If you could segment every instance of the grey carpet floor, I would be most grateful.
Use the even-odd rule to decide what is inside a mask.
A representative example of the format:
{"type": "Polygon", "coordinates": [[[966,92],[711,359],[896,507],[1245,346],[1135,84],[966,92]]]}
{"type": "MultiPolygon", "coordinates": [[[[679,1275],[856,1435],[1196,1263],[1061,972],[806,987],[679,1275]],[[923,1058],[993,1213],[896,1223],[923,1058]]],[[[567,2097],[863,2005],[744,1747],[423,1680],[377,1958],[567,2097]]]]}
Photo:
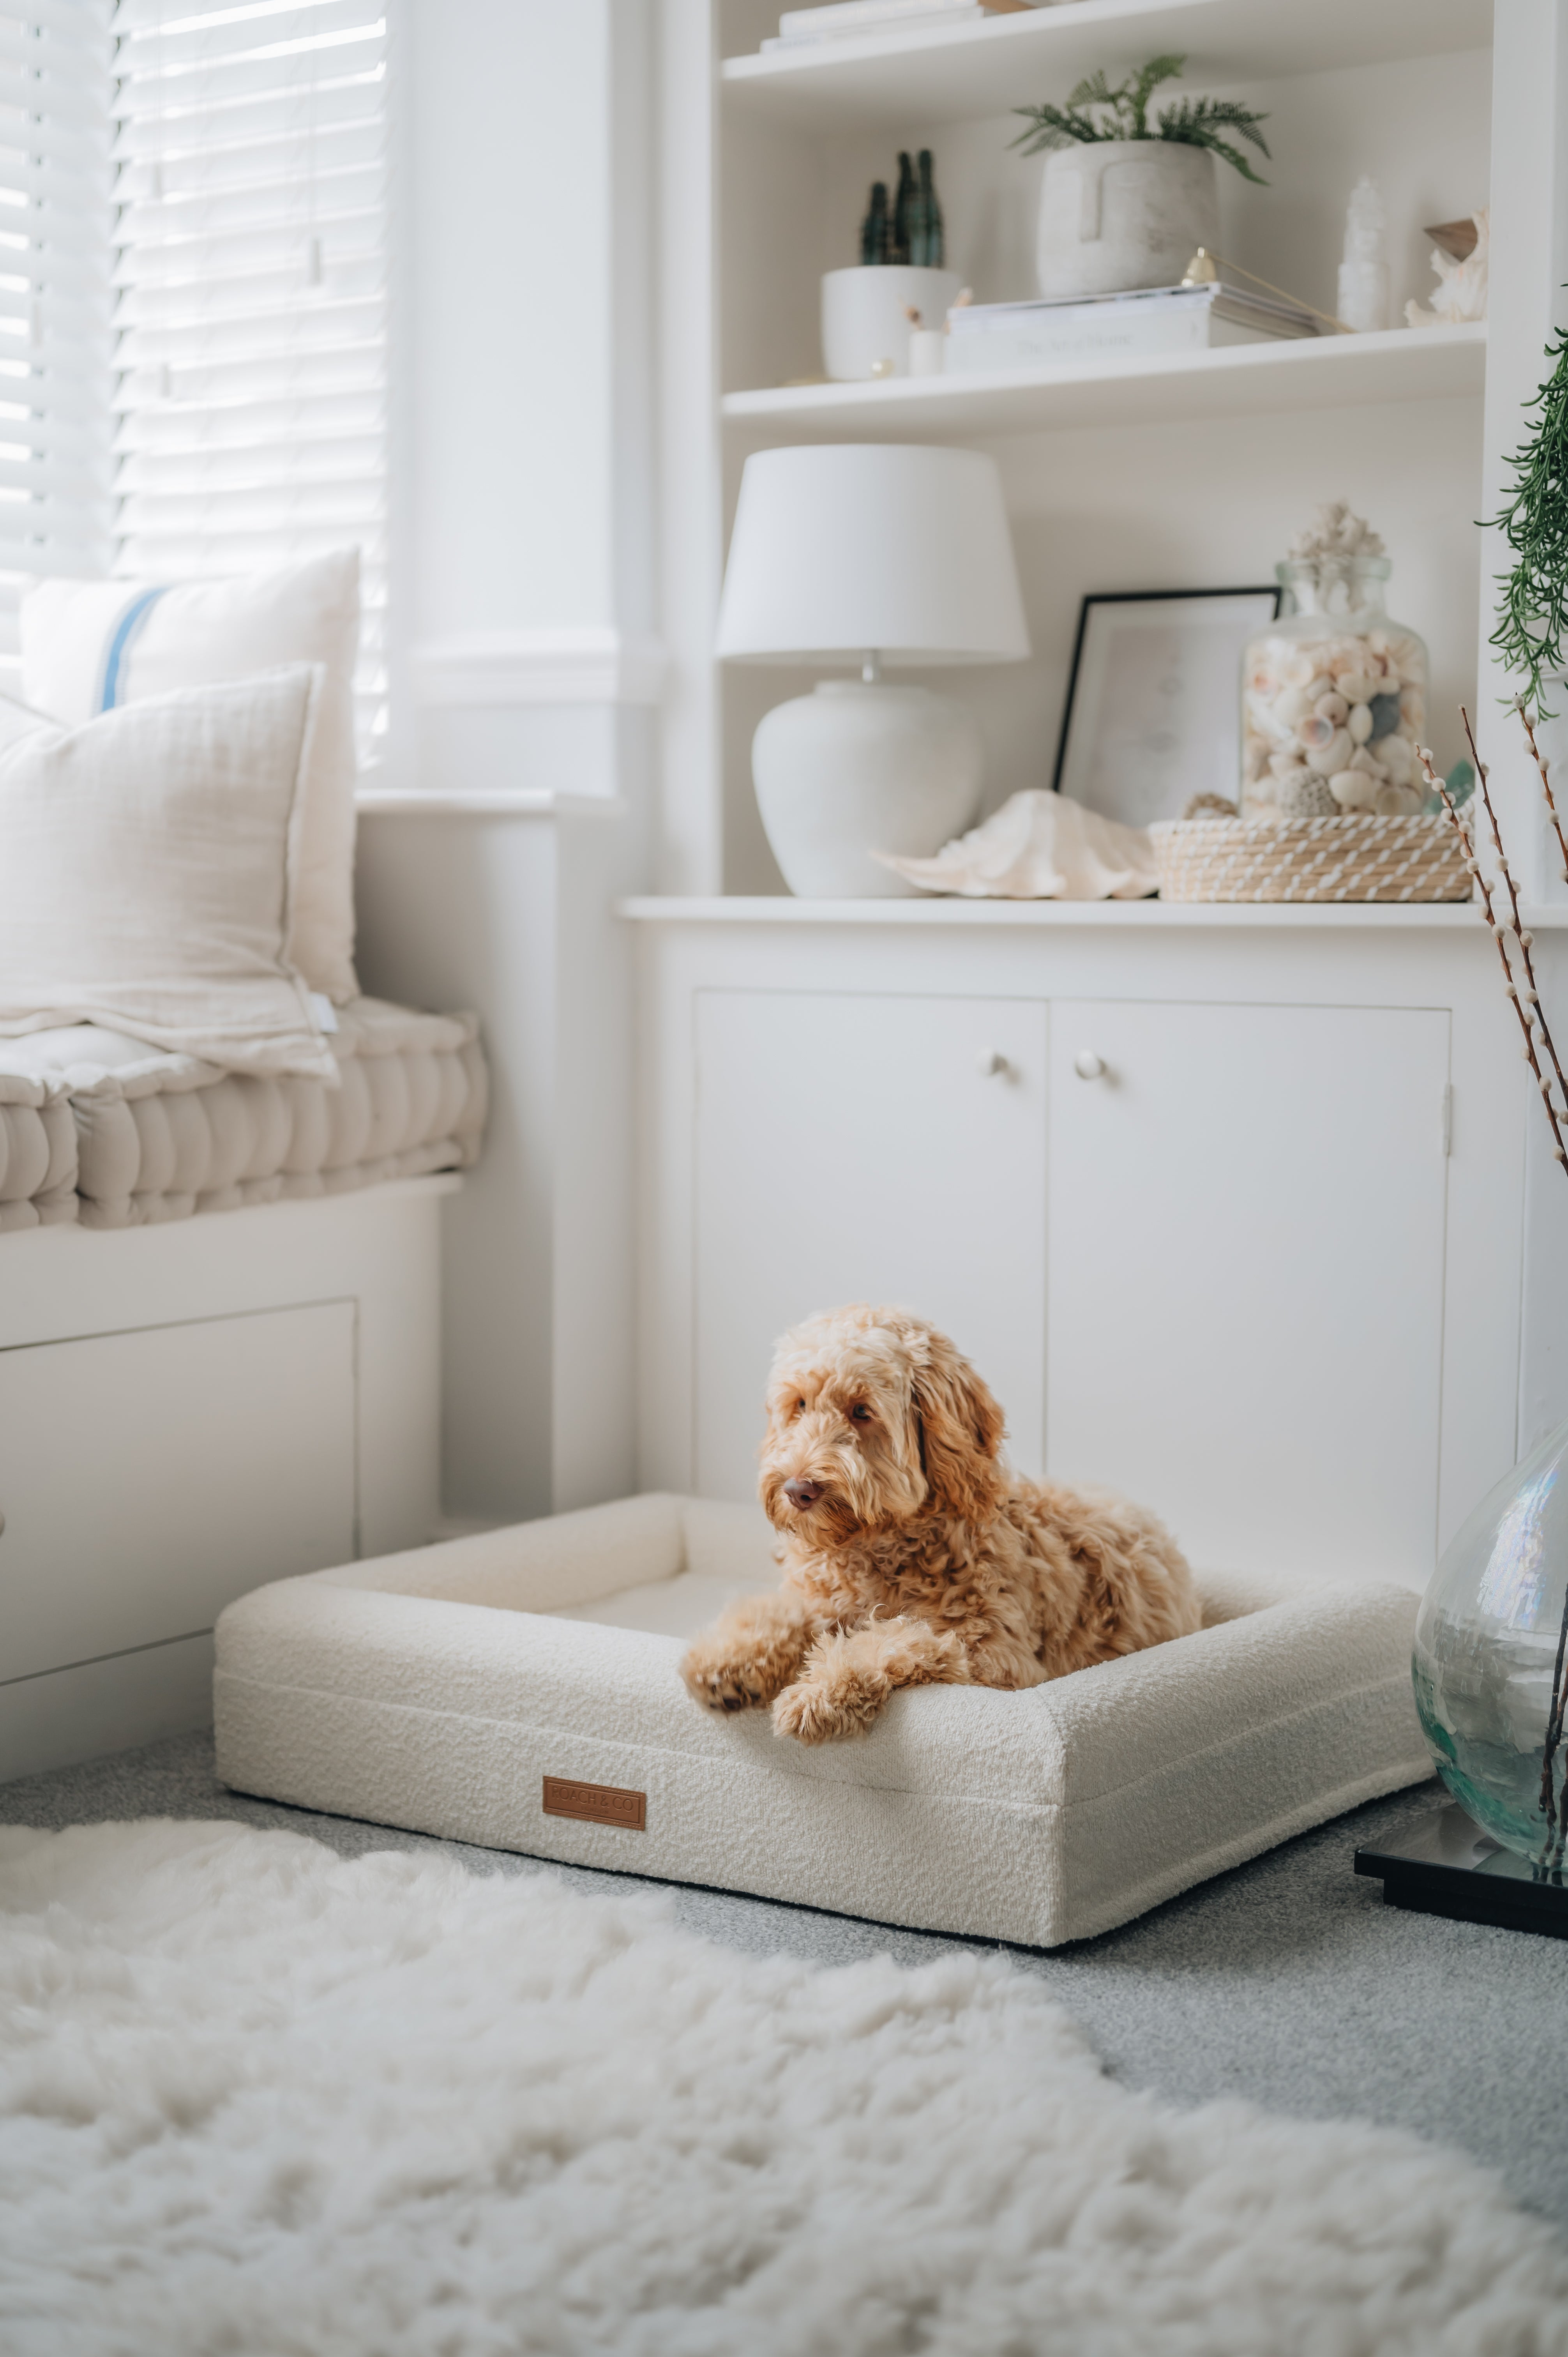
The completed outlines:
{"type": "MultiPolygon", "coordinates": [[[[1568,2104],[1568,1943],[1385,1909],[1378,1885],[1352,1875],[1355,1846],[1390,1830],[1437,1795],[1435,1785],[1367,1806],[1167,1904],[1122,1930],[1059,1952],[1007,1951],[1087,2027],[1106,2065],[1122,2080],[1187,2105],[1228,2094],[1304,2118],[1360,2116],[1452,2144],[1501,2171],[1516,2201],[1568,2226],[1568,2172],[1563,2166],[1568,2104]]],[[[536,1861],[240,1797],[216,1783],[210,1736],[195,1733],[111,1758],[0,1786],[0,1822],[50,1826],[157,1815],[228,1819],[307,1834],[347,1856],[386,1847],[441,1850],[483,1874],[538,1871],[536,1861]]],[[[648,1884],[668,1889],[679,1921],[713,1939],[755,1953],[785,1953],[832,1964],[882,1952],[912,1964],[962,1943],[703,1889],[648,1884]]],[[[576,1889],[621,1889],[641,1878],[551,1865],[576,1889]]]]}

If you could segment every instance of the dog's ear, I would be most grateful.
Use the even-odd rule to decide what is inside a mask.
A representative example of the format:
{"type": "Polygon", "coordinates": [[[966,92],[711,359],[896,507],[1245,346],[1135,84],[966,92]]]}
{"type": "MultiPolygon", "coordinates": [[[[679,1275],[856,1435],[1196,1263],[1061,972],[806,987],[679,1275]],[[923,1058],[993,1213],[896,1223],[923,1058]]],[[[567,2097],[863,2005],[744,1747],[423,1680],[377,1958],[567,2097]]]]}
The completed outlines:
{"type": "Polygon", "coordinates": [[[943,1336],[931,1335],[926,1358],[912,1381],[912,1402],[918,1426],[921,1460],[931,1501],[942,1511],[972,1523],[988,1521],[996,1512],[1004,1485],[995,1460],[1004,1430],[1004,1417],[997,1402],[975,1372],[943,1336]]]}

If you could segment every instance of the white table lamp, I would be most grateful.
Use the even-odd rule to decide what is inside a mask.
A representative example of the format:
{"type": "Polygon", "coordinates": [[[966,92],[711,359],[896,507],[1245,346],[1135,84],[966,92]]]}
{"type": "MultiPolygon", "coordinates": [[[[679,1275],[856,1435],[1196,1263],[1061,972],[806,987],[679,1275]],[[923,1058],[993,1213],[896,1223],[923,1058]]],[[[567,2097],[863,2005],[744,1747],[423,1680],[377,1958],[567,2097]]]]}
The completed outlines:
{"type": "Polygon", "coordinates": [[[767,713],[753,739],[753,771],[760,813],[788,887],[800,897],[896,897],[917,890],[869,856],[873,849],[929,857],[978,816],[983,761],[980,729],[968,705],[919,686],[888,684],[883,669],[1023,660],[1030,651],[997,467],[986,454],[937,446],[833,445],[771,449],[746,460],[726,568],[716,646],[721,657],[774,663],[854,662],[860,680],[828,683],[767,713]]]}

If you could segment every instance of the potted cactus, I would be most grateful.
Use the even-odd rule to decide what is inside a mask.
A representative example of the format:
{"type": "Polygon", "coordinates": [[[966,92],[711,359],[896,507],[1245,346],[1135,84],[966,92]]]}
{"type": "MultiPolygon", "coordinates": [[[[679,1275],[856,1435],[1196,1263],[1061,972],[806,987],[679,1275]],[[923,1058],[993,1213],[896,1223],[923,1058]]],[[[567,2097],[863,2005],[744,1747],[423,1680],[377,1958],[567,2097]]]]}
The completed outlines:
{"type": "Polygon", "coordinates": [[[1012,144],[1026,154],[1047,151],[1036,257],[1041,294],[1064,298],[1177,284],[1197,248],[1218,244],[1217,159],[1224,159],[1250,181],[1265,186],[1234,141],[1240,138],[1267,156],[1269,152],[1259,125],[1266,116],[1234,101],[1188,97],[1171,102],[1151,121],[1149,103],[1158,87],[1181,76],[1186,58],[1173,54],[1155,57],[1113,89],[1101,70],[1079,82],[1064,104],[1044,103],[1015,110],[1028,125],[1012,144]]]}
{"type": "Polygon", "coordinates": [[[860,265],[826,273],[822,284],[822,328],[824,368],[830,379],[846,381],[908,373],[911,327],[940,328],[961,285],[958,274],[944,268],[945,234],[930,150],[921,149],[916,161],[901,151],[897,191],[890,203],[886,181],[874,182],[860,236],[860,265]]]}

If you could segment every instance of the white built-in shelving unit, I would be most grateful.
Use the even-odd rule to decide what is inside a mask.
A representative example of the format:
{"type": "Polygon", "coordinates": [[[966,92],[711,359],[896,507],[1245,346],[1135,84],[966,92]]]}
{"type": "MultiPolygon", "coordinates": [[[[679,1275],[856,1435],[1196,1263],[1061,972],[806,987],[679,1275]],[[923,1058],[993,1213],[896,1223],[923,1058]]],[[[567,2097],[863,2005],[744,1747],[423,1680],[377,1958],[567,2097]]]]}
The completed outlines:
{"type": "MultiPolygon", "coordinates": [[[[1017,106],[1066,92],[1099,65],[1113,77],[1159,50],[1187,55],[1185,88],[1241,96],[1268,113],[1264,189],[1221,167],[1221,252],[1240,267],[1332,309],[1347,199],[1361,172],[1378,178],[1389,205],[1396,315],[1433,287],[1423,225],[1465,215],[1490,195],[1494,0],[1074,0],[972,27],[904,28],[798,52],[761,52],[779,11],[756,0],[673,0],[665,38],[663,204],[665,614],[676,667],[666,747],[664,890],[767,893],[779,888],[749,790],[748,740],[763,710],[805,684],[802,673],[714,666],[710,651],[725,534],[745,457],[797,439],[961,441],[995,452],[1007,490],[1035,652],[1029,663],[942,678],[974,705],[987,738],[989,802],[1050,779],[1079,602],[1087,592],[1262,583],[1316,500],[1347,496],[1381,530],[1394,561],[1391,604],[1431,645],[1438,752],[1457,756],[1456,703],[1477,696],[1484,565],[1474,522],[1485,511],[1488,328],[1412,329],[1043,371],[845,386],[818,382],[820,275],[853,261],[869,182],[895,176],[898,148],[933,148],[951,263],[983,301],[1032,296],[1034,226],[1042,162],[1013,152],[1017,106]]],[[[1498,16],[1540,9],[1542,0],[1497,0],[1498,16]]]]}
{"type": "Polygon", "coordinates": [[[1282,5],[1282,0],[1074,0],[984,26],[922,29],[918,25],[811,50],[725,56],[722,68],[725,101],[737,119],[748,113],[817,133],[825,125],[937,124],[1004,113],[1018,102],[1019,84],[1046,77],[1053,85],[1072,82],[1101,65],[1176,48],[1187,55],[1190,78],[1219,82],[1402,62],[1412,58],[1487,49],[1492,38],[1492,0],[1314,0],[1311,5],[1282,5]]]}
{"type": "Polygon", "coordinates": [[[1412,335],[1407,330],[1285,341],[1197,352],[1055,364],[1039,370],[964,373],[934,378],[761,388],[727,393],[721,404],[726,427],[757,426],[779,438],[921,440],[1019,434],[1106,425],[1151,427],[1193,419],[1275,414],[1296,410],[1387,402],[1479,396],[1485,386],[1486,324],[1468,323],[1412,335]]]}

